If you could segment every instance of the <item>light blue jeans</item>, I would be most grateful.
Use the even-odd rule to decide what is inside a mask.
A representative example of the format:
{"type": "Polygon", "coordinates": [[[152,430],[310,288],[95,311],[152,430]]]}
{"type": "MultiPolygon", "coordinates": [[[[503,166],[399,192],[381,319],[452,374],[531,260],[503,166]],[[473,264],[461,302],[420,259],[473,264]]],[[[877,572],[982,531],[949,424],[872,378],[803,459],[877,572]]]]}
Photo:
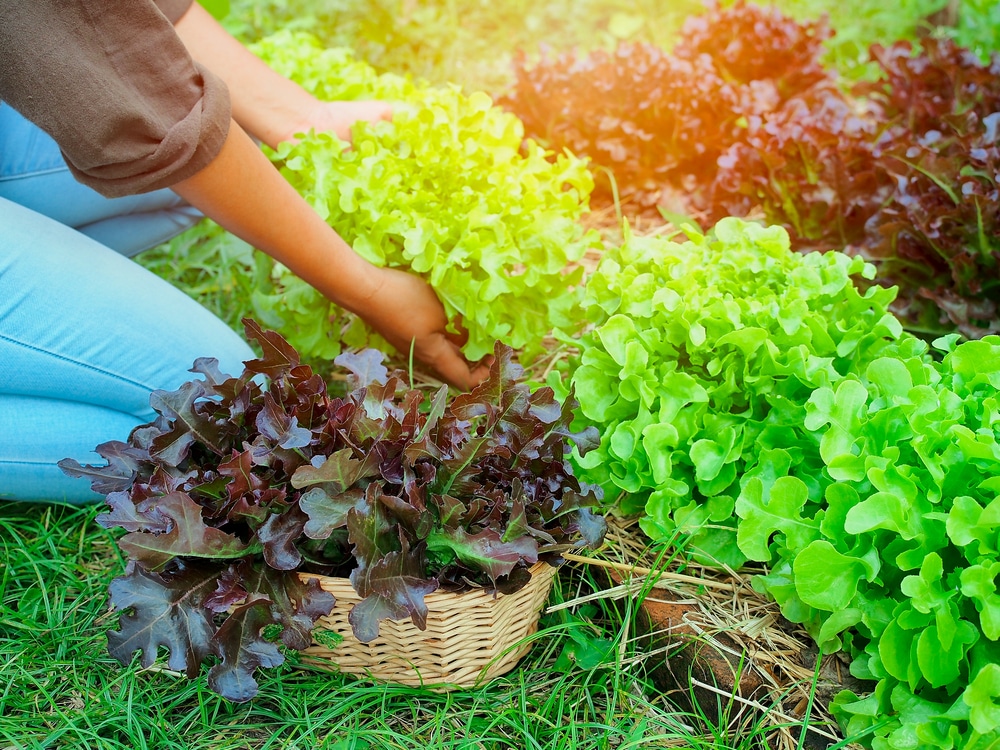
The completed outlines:
{"type": "Polygon", "coordinates": [[[109,440],[126,440],[132,428],[155,417],[148,403],[152,389],[174,389],[194,376],[188,371],[196,357],[211,356],[220,360],[223,372],[238,374],[253,352],[234,331],[180,291],[128,259],[195,224],[202,215],[169,190],[109,200],[73,180],[54,141],[7,106],[0,103],[0,499],[85,503],[102,499],[90,491],[88,480],[67,478],[55,464],[64,457],[104,465],[92,448],[109,440]]]}

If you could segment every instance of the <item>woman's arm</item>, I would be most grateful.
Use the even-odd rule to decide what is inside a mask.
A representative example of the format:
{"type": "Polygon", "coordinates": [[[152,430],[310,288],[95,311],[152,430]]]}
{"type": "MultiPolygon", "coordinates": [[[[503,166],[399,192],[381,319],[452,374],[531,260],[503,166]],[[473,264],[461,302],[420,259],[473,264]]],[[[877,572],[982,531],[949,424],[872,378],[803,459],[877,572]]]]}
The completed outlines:
{"type": "Polygon", "coordinates": [[[195,1],[175,25],[175,29],[192,57],[221,78],[228,86],[232,103],[233,118],[248,132],[272,148],[282,141],[292,139],[295,134],[311,129],[335,132],[342,140],[350,140],[350,126],[358,120],[376,121],[390,118],[392,111],[390,104],[379,101],[356,101],[322,102],[293,82],[276,73],[235,39],[195,1]]]}
{"type": "MultiPolygon", "coordinates": [[[[331,300],[363,318],[399,351],[408,352],[413,341],[414,356],[450,383],[467,390],[486,377],[488,367],[469,367],[457,344],[459,338],[444,331],[448,322],[441,304],[432,289],[418,277],[397,270],[377,268],[358,256],[311,208],[277,172],[243,131],[234,126],[219,156],[204,170],[173,189],[227,229],[275,258],[331,300]]],[[[375,120],[391,118],[391,106],[380,101],[322,102],[291,81],[276,73],[224,30],[196,1],[175,24],[176,31],[193,58],[224,80],[229,89],[234,120],[247,131],[272,147],[308,129],[331,130],[347,141],[350,137],[350,126],[359,119],[375,120]]]]}
{"type": "Polygon", "coordinates": [[[463,358],[455,338],[444,331],[448,322],[442,305],[431,288],[420,278],[400,271],[375,267],[356,254],[315,212],[273,166],[243,130],[234,122],[220,153],[207,167],[172,188],[179,194],[227,229],[281,262],[332,301],[361,316],[397,349],[408,353],[412,341],[415,358],[434,370],[446,381],[467,390],[485,378],[489,371],[486,366],[471,367],[463,358]]]}

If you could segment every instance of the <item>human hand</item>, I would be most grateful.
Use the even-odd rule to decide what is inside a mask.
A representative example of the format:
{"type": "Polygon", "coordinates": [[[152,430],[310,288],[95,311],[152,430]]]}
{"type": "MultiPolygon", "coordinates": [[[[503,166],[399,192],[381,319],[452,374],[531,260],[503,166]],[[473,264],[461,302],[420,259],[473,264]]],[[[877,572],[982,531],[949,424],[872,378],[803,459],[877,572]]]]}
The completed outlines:
{"type": "Polygon", "coordinates": [[[194,3],[175,25],[175,29],[193,58],[223,79],[229,89],[234,119],[244,130],[273,149],[284,141],[295,141],[297,135],[312,130],[335,133],[340,139],[351,142],[351,125],[360,120],[375,122],[392,118],[392,105],[382,101],[320,101],[301,86],[274,71],[233,37],[199,3],[194,3]]]}
{"type": "Polygon", "coordinates": [[[365,309],[359,312],[365,320],[396,349],[402,352],[409,352],[412,343],[414,357],[451,385],[467,391],[482,382],[489,375],[489,366],[485,363],[469,364],[460,351],[463,335],[446,332],[448,321],[442,305],[432,288],[417,276],[396,269],[380,268],[376,270],[376,290],[365,309]]]}
{"type": "Polygon", "coordinates": [[[304,133],[313,130],[317,132],[332,132],[343,141],[351,142],[351,128],[356,122],[365,121],[372,123],[391,120],[393,113],[392,105],[387,102],[378,100],[360,100],[358,101],[318,101],[303,117],[286,139],[295,142],[297,133],[304,133]]]}
{"type": "Polygon", "coordinates": [[[254,142],[234,121],[220,152],[211,163],[173,188],[177,193],[227,229],[274,258],[335,303],[359,315],[400,352],[410,352],[412,341],[414,356],[450,384],[469,390],[488,376],[488,366],[482,363],[471,365],[461,356],[462,335],[447,333],[448,317],[435,292],[420,278],[398,270],[378,268],[362,258],[322,219],[271,164],[254,142]]]}

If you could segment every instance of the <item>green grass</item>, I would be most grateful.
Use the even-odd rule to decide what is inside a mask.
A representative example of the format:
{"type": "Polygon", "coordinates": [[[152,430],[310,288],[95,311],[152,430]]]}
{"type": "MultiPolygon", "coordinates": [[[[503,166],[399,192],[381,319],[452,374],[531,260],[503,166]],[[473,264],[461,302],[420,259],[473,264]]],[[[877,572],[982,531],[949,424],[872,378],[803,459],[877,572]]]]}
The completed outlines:
{"type": "MultiPolygon", "coordinates": [[[[292,653],[284,666],[260,675],[261,693],[251,704],[233,705],[207,690],[203,674],[192,682],[159,666],[144,670],[136,662],[125,668],[107,655],[105,633],[116,625],[106,603],[106,586],[124,567],[112,533],[95,524],[96,509],[6,503],[0,511],[0,748],[152,749],[321,748],[336,750],[379,748],[486,748],[618,750],[635,747],[760,748],[773,726],[762,717],[739,717],[721,701],[721,719],[711,722],[702,715],[681,712],[656,693],[645,672],[648,665],[636,640],[620,646],[625,622],[634,633],[634,601],[603,602],[580,615],[564,610],[545,617],[531,653],[516,670],[481,688],[447,693],[385,685],[297,667],[292,653]]],[[[564,568],[552,599],[578,595],[599,587],[587,574],[564,568]]]]}

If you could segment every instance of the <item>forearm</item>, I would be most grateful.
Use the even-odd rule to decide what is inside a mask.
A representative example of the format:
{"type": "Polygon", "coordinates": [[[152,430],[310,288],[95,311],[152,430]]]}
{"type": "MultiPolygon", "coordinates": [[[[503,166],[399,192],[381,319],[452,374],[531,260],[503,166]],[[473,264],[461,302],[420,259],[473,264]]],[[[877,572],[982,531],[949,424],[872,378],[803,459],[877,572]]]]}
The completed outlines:
{"type": "Polygon", "coordinates": [[[321,103],[295,84],[278,75],[235,41],[196,2],[177,23],[175,28],[192,57],[224,80],[230,90],[234,123],[218,157],[196,175],[173,186],[175,191],[222,226],[276,259],[334,303],[360,316],[400,352],[412,351],[415,357],[450,383],[468,389],[487,377],[486,365],[472,367],[464,360],[454,336],[447,332],[449,321],[435,291],[419,277],[395,269],[378,269],[359,257],[284,179],[247,135],[248,131],[272,147],[308,128],[335,132],[341,138],[350,139],[350,125],[357,120],[377,121],[391,118],[391,107],[383,101],[321,103]]]}
{"type": "Polygon", "coordinates": [[[205,10],[195,1],[190,8],[175,24],[176,32],[193,58],[223,79],[230,91],[233,117],[246,131],[273,148],[280,142],[291,137],[308,122],[311,113],[318,103],[315,98],[295,83],[277,74],[236,40],[205,10]]]}
{"type": "Polygon", "coordinates": [[[234,123],[220,153],[205,169],[173,187],[175,191],[225,228],[276,259],[331,300],[351,311],[363,315],[368,312],[379,283],[376,269],[356,254],[311,208],[270,163],[248,136],[234,123]]]}

